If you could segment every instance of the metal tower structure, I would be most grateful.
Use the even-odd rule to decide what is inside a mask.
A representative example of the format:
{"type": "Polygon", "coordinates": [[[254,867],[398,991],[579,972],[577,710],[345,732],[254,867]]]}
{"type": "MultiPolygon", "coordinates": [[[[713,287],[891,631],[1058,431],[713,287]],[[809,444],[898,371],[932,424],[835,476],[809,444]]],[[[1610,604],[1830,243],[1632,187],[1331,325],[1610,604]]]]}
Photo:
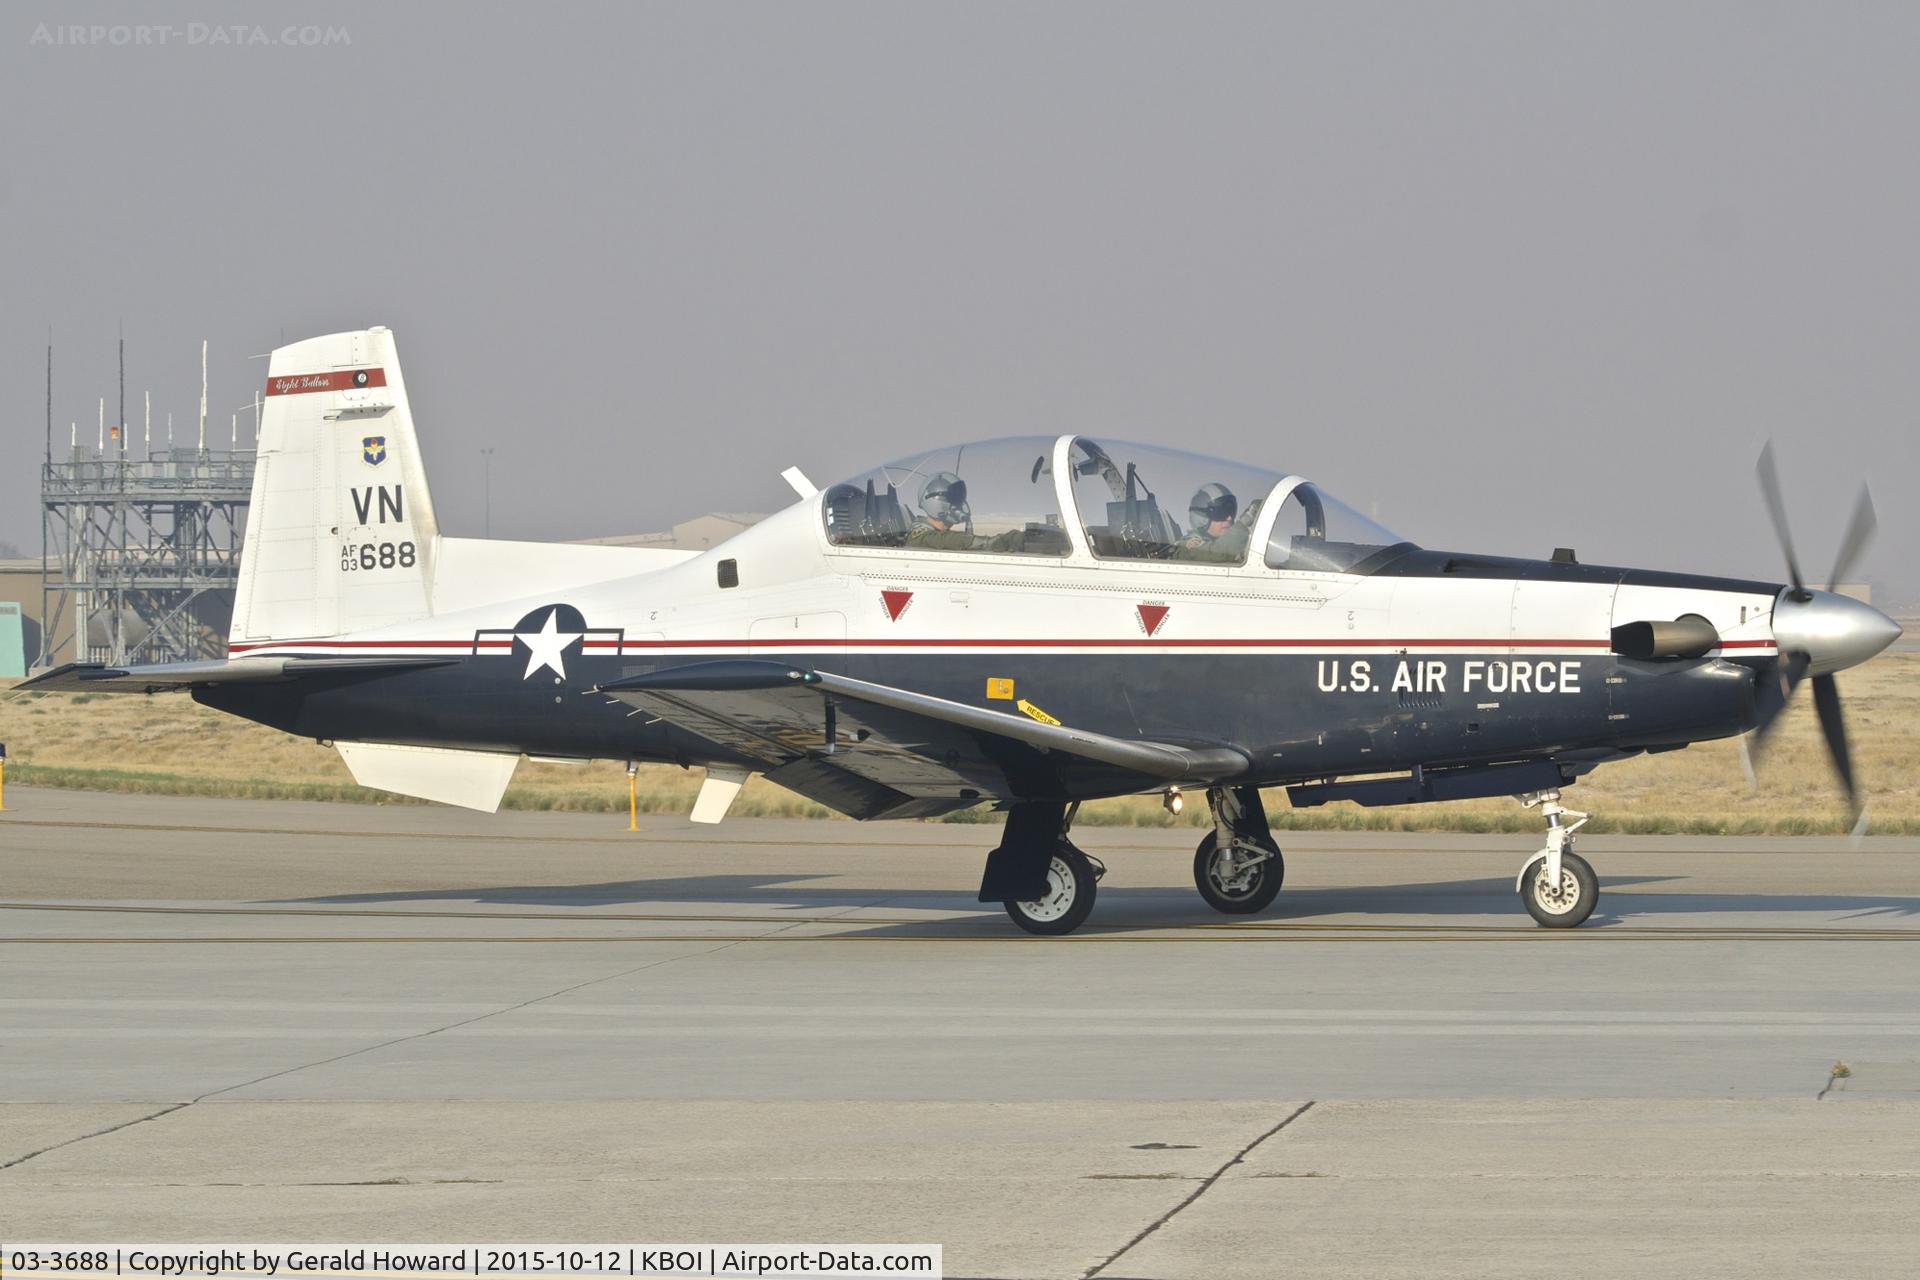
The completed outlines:
{"type": "Polygon", "coordinates": [[[127,457],[123,431],[118,450],[91,451],[75,446],[68,461],[44,463],[42,485],[43,530],[47,551],[42,604],[44,665],[57,657],[114,664],[179,661],[222,656],[254,468],[253,450],[164,449],[139,459],[127,457]]]}

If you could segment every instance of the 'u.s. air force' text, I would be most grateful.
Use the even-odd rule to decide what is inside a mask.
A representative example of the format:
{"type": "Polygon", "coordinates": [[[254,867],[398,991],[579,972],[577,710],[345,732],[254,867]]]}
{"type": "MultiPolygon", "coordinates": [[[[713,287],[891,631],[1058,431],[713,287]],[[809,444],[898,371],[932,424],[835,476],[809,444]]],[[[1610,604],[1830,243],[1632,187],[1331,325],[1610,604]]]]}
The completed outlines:
{"type": "Polygon", "coordinates": [[[1464,693],[1581,693],[1581,660],[1559,659],[1528,660],[1454,659],[1421,659],[1399,659],[1391,673],[1374,671],[1374,659],[1318,660],[1316,676],[1320,692],[1370,693],[1379,692],[1444,693],[1454,690],[1464,693]]]}

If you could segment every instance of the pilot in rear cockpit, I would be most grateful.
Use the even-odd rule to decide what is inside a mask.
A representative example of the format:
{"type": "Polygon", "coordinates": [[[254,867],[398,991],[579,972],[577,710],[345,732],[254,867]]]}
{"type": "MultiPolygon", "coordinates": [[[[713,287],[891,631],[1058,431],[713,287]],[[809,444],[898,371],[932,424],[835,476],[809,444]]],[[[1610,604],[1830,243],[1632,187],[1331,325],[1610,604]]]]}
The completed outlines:
{"type": "Polygon", "coordinates": [[[1248,525],[1237,520],[1239,510],[1236,496],[1223,484],[1215,482],[1204,485],[1194,493],[1189,506],[1189,533],[1174,550],[1176,560],[1238,564],[1245,559],[1249,535],[1248,525]]]}

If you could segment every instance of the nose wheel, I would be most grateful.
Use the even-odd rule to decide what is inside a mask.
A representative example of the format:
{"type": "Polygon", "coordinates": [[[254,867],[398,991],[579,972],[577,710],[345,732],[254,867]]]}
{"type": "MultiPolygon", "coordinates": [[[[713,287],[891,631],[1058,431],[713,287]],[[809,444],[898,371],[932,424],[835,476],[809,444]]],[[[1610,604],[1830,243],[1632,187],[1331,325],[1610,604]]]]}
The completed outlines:
{"type": "Polygon", "coordinates": [[[1271,906],[1282,886],[1285,868],[1281,850],[1272,835],[1257,787],[1210,787],[1207,796],[1215,827],[1200,840],[1193,862],[1193,879],[1204,902],[1214,910],[1231,915],[1255,914],[1271,906]]]}
{"type": "Polygon", "coordinates": [[[1516,888],[1526,909],[1539,925],[1549,928],[1574,928],[1588,919],[1597,904],[1599,889],[1597,876],[1590,864],[1573,851],[1575,832],[1589,820],[1588,814],[1561,806],[1559,791],[1544,791],[1517,797],[1525,807],[1539,806],[1548,823],[1547,847],[1528,858],[1516,881],[1516,888]],[[1577,820],[1569,823],[1565,820],[1569,816],[1577,820]]]}
{"type": "Polygon", "coordinates": [[[1270,839],[1262,845],[1234,839],[1223,847],[1216,832],[1209,832],[1201,839],[1194,858],[1193,871],[1196,886],[1203,900],[1215,910],[1229,915],[1256,914],[1270,906],[1281,889],[1284,876],[1284,863],[1281,851],[1270,839]]]}

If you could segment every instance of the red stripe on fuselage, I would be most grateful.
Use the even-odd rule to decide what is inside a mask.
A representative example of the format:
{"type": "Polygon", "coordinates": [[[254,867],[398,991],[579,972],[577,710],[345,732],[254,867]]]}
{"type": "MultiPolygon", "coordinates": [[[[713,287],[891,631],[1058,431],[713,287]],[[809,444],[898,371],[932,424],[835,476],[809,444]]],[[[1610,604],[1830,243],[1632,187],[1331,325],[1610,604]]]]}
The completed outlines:
{"type": "MultiPolygon", "coordinates": [[[[1262,648],[1299,649],[1422,649],[1451,648],[1608,649],[1611,641],[1562,638],[1508,640],[1495,638],[1238,638],[1190,639],[1045,637],[982,639],[884,637],[865,639],[795,641],[792,648],[942,648],[1008,650],[1062,648],[1203,649],[1262,648]]],[[[229,654],[254,653],[269,649],[449,649],[473,652],[475,640],[389,640],[317,639],[229,645],[229,654]]],[[[716,649],[756,647],[773,651],[768,641],[739,638],[704,639],[584,640],[583,648],[621,652],[716,649]]],[[[1774,648],[1772,640],[1723,640],[1720,649],[1774,648]]],[[[511,640],[478,641],[478,649],[510,649],[511,640]]]]}

